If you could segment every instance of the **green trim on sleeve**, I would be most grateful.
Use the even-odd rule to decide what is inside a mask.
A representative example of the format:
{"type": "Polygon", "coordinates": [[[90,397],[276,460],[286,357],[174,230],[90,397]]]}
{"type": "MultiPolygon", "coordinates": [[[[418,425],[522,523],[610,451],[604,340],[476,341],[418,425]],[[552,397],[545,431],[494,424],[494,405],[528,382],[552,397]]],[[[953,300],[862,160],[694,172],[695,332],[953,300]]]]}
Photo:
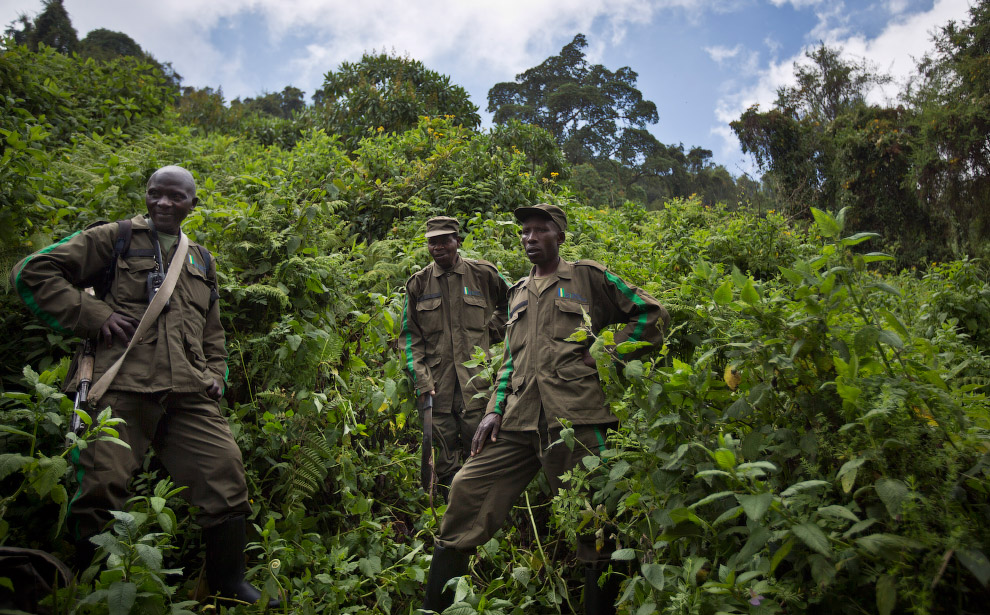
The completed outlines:
{"type": "MultiPolygon", "coordinates": [[[[507,359],[502,369],[503,373],[496,388],[495,407],[493,411],[501,415],[503,412],[503,405],[507,397],[507,393],[513,367],[512,355],[509,340],[509,332],[506,328],[504,339],[504,345],[507,359]]],[[[506,308],[507,313],[511,318],[511,303],[506,308]]]]}
{"type": "Polygon", "coordinates": [[[416,384],[416,373],[414,363],[413,347],[411,331],[409,327],[409,317],[408,313],[409,305],[409,295],[407,294],[403,310],[402,323],[402,331],[405,338],[405,344],[406,366],[408,372],[409,372],[414,385],[416,384]]]}
{"type": "Polygon", "coordinates": [[[639,308],[639,315],[634,330],[627,339],[634,342],[641,341],[648,321],[648,311],[646,302],[640,297],[624,282],[618,277],[606,270],[604,273],[607,280],[614,284],[626,298],[639,308]]]}
{"type": "Polygon", "coordinates": [[[599,453],[603,453],[606,448],[606,444],[605,439],[599,427],[595,426],[593,429],[596,436],[598,440],[599,446],[599,453]]]}
{"type": "Polygon", "coordinates": [[[54,316],[41,308],[36,301],[34,295],[23,281],[21,275],[25,266],[37,255],[49,253],[57,247],[79,235],[82,231],[78,231],[49,246],[25,258],[15,277],[15,286],[19,295],[27,307],[44,322],[59,332],[69,332],[57,320],[54,316]]]}

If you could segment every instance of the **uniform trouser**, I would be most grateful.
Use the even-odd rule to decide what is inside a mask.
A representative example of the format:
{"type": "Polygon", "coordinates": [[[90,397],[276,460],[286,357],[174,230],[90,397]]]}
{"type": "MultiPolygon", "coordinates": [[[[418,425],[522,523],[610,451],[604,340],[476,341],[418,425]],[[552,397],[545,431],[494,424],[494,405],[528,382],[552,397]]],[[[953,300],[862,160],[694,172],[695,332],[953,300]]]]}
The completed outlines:
{"type": "MultiPolygon", "coordinates": [[[[487,442],[481,452],[468,460],[454,478],[448,506],[442,520],[440,534],[436,541],[441,547],[464,551],[471,550],[488,541],[503,524],[515,502],[542,466],[554,493],[567,486],[559,477],[572,468],[585,456],[599,454],[605,447],[604,431],[607,426],[574,425],[575,445],[572,451],[563,441],[545,448],[559,439],[560,429],[552,429],[541,435],[540,431],[500,431],[495,442],[487,442]]],[[[577,554],[583,562],[594,562],[611,559],[611,549],[596,550],[596,538],[592,535],[580,535],[577,554]]]]}
{"type": "MultiPolygon", "coordinates": [[[[434,460],[436,476],[441,479],[454,474],[469,456],[473,436],[485,412],[484,407],[463,411],[463,400],[457,399],[451,412],[435,411],[432,413],[435,455],[434,460]]],[[[459,391],[456,397],[460,397],[459,391]]]]}
{"type": "Polygon", "coordinates": [[[92,442],[80,455],[77,472],[80,477],[80,487],[70,504],[71,524],[76,540],[85,539],[100,532],[111,518],[108,510],[122,510],[128,498],[128,481],[141,466],[148,447],[152,447],[176,485],[188,487],[179,493],[191,504],[200,508],[197,522],[204,528],[213,527],[233,517],[251,513],[241,453],[221,412],[218,403],[203,393],[162,393],[150,394],[110,391],[100,401],[100,407],[111,406],[113,417],[125,419],[126,423],[117,425],[121,440],[129,444],[130,449],[108,441],[92,442]]]}

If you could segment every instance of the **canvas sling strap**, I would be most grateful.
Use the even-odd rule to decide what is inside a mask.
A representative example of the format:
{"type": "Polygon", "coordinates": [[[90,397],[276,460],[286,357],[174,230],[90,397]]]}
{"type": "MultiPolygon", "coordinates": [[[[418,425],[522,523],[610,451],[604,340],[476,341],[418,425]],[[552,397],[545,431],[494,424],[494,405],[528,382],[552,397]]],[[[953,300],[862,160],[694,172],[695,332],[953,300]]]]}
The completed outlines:
{"type": "Polygon", "coordinates": [[[96,404],[106,391],[121,367],[129,351],[144,335],[156,321],[164,306],[168,302],[183,267],[183,263],[187,254],[189,242],[187,236],[180,231],[180,235],[176,249],[171,262],[176,264],[168,268],[164,281],[145,311],[137,328],[124,352],[90,389],[89,398],[91,403],[96,404]]]}

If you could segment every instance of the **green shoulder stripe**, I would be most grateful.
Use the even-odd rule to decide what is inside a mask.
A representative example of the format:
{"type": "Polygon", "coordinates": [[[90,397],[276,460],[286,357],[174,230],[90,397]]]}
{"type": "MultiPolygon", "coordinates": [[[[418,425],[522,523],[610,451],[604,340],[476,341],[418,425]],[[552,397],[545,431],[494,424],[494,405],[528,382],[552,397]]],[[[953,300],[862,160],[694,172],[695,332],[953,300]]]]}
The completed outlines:
{"type": "Polygon", "coordinates": [[[618,288],[622,294],[639,308],[639,315],[633,332],[629,336],[628,340],[634,342],[643,340],[642,339],[648,319],[646,302],[640,297],[623,281],[618,277],[606,270],[605,273],[606,278],[618,288]]]}
{"type": "Polygon", "coordinates": [[[23,281],[21,275],[25,266],[34,258],[41,254],[45,254],[50,252],[60,245],[69,241],[81,233],[80,230],[55,243],[25,258],[15,277],[15,286],[19,295],[30,310],[44,322],[59,332],[68,332],[57,320],[53,315],[42,309],[35,299],[34,295],[23,281]]]}

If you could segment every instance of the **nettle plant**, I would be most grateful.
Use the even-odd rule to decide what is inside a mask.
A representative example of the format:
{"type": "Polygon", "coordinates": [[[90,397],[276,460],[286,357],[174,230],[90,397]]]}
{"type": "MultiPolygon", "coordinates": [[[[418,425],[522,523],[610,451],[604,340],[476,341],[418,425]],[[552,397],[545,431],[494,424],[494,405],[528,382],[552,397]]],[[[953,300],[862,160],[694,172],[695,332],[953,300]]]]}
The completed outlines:
{"type": "Polygon", "coordinates": [[[620,600],[627,612],[871,612],[977,612],[988,599],[990,533],[984,522],[989,509],[990,438],[984,428],[989,407],[981,385],[956,376],[966,367],[973,349],[936,347],[912,321],[921,297],[907,296],[868,270],[870,264],[890,259],[887,255],[854,251],[873,234],[841,235],[845,211],[835,216],[815,210],[816,225],[825,242],[815,257],[781,268],[781,278],[760,283],[739,272],[698,260],[676,291],[681,302],[690,297],[695,308],[690,320],[675,326],[672,336],[696,334],[705,338],[687,362],[671,357],[666,346],[654,360],[619,363],[608,331],[592,346],[616,413],[623,422],[603,457],[586,457],[572,479],[596,487],[594,499],[564,493],[554,500],[557,526],[573,540],[578,530],[616,536],[615,574],[631,573],[620,600]]]}

